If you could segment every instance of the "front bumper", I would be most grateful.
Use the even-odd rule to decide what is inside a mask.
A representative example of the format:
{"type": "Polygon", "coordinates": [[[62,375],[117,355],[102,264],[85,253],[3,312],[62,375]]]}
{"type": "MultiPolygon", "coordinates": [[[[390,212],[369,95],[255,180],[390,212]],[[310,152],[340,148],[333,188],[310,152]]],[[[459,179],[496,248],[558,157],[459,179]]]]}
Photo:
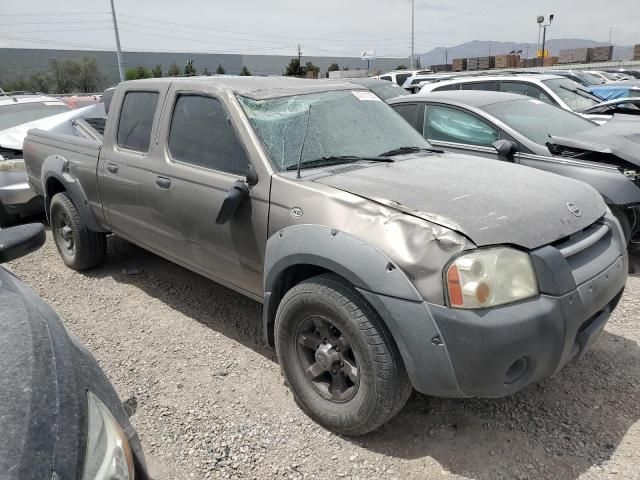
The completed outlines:
{"type": "Polygon", "coordinates": [[[37,194],[32,190],[28,183],[27,172],[5,171],[0,171],[0,202],[8,213],[26,215],[37,213],[42,210],[42,205],[38,198],[37,194]]]}
{"type": "Polygon", "coordinates": [[[561,250],[550,246],[531,253],[539,280],[541,294],[536,298],[515,304],[481,310],[460,310],[432,304],[382,296],[369,292],[361,291],[382,316],[396,341],[414,388],[425,394],[444,397],[500,397],[512,394],[529,384],[549,377],[590,349],[599,336],[622,294],[627,279],[628,259],[621,240],[621,233],[616,221],[608,218],[604,221],[610,228],[609,233],[589,249],[564,259],[561,250]]]}

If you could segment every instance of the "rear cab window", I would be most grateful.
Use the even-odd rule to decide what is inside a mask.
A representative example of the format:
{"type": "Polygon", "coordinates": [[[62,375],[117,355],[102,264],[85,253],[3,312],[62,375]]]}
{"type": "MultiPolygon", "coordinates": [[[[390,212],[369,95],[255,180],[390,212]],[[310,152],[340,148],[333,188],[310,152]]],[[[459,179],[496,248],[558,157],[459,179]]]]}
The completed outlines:
{"type": "Polygon", "coordinates": [[[149,149],[151,134],[159,93],[147,91],[129,91],[125,95],[122,105],[118,126],[117,135],[117,147],[142,153],[147,153],[149,149]]]}

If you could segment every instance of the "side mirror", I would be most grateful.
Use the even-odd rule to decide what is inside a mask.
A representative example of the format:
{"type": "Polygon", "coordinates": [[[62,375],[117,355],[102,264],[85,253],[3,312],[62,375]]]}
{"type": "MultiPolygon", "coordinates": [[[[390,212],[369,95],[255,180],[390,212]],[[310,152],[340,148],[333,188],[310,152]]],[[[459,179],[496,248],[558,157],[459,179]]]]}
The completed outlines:
{"type": "Polygon", "coordinates": [[[511,160],[514,154],[518,150],[515,144],[508,140],[501,139],[492,143],[492,145],[496,150],[500,157],[506,158],[511,160]]]}
{"type": "Polygon", "coordinates": [[[24,256],[38,249],[45,243],[46,237],[44,226],[38,223],[31,223],[0,230],[0,263],[4,263],[24,256]]]}
{"type": "Polygon", "coordinates": [[[249,188],[247,183],[241,180],[237,180],[227,193],[216,219],[216,224],[221,225],[227,223],[232,217],[240,206],[249,195],[249,188]]]}
{"type": "Polygon", "coordinates": [[[250,186],[256,185],[258,181],[258,176],[256,171],[253,165],[249,165],[248,172],[246,178],[246,183],[250,186]]]}

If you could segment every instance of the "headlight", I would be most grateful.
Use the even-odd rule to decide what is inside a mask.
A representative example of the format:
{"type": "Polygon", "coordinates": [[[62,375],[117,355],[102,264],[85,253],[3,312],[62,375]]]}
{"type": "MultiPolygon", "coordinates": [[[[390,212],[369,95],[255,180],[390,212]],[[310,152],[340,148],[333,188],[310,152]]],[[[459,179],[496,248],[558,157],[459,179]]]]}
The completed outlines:
{"type": "Polygon", "coordinates": [[[454,308],[473,309],[483,308],[506,304],[536,296],[538,292],[537,283],[529,255],[521,251],[504,247],[481,250],[458,257],[449,266],[446,272],[445,279],[448,293],[449,305],[454,308]]]}
{"type": "Polygon", "coordinates": [[[88,423],[87,446],[84,470],[82,480],[134,480],[134,469],[133,456],[126,436],[119,424],[104,404],[92,393],[88,391],[88,423]]]}

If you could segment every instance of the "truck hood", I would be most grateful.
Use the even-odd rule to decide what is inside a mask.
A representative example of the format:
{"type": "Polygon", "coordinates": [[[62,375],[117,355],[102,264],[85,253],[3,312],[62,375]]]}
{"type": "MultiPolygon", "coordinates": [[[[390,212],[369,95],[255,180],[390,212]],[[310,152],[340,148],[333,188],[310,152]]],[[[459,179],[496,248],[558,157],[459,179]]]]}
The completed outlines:
{"type": "Polygon", "coordinates": [[[606,206],[597,191],[584,183],[546,172],[508,163],[466,155],[444,154],[416,155],[397,157],[394,163],[378,164],[348,171],[314,179],[314,181],[360,196],[457,231],[465,235],[478,246],[501,244],[511,244],[530,249],[551,243],[589,226],[605,214],[606,206]],[[577,207],[579,215],[572,213],[577,207]]]}
{"type": "Polygon", "coordinates": [[[552,143],[559,146],[582,150],[614,156],[640,167],[640,119],[634,116],[626,115],[616,116],[606,124],[584,131],[568,137],[551,136],[552,143]]]}

